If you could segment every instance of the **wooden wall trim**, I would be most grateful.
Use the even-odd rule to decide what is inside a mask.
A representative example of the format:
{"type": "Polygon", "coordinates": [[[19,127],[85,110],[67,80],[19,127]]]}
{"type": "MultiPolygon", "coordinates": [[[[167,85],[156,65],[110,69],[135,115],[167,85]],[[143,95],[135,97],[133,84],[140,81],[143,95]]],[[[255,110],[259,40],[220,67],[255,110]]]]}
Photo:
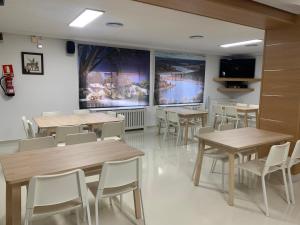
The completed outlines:
{"type": "Polygon", "coordinates": [[[262,29],[268,29],[283,26],[289,24],[295,24],[297,21],[297,15],[281,10],[255,2],[247,0],[184,0],[186,1],[178,0],[134,0],[134,1],[153,5],[189,13],[212,18],[243,25],[257,28],[262,29]]]}

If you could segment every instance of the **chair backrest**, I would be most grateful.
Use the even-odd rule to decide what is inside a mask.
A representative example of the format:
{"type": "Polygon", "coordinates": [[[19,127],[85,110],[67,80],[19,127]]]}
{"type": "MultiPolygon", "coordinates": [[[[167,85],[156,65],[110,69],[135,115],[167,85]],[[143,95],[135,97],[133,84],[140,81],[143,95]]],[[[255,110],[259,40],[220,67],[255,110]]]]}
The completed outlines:
{"type": "Polygon", "coordinates": [[[237,117],[238,116],[236,107],[234,106],[225,106],[224,108],[224,112],[226,116],[235,117],[237,117]]]}
{"type": "Polygon", "coordinates": [[[25,206],[29,209],[39,206],[46,206],[59,204],[67,202],[73,200],[77,199],[81,199],[82,203],[86,205],[87,199],[87,188],[86,188],[84,172],[81,170],[75,170],[73,171],[56,175],[38,176],[32,177],[29,183],[28,190],[27,205],[25,206]]]}
{"type": "Polygon", "coordinates": [[[220,104],[216,104],[213,106],[213,110],[215,115],[219,115],[223,116],[224,114],[224,106],[220,104]]]}
{"type": "Polygon", "coordinates": [[[295,160],[300,158],[300,140],[298,140],[295,145],[294,149],[291,155],[291,159],[289,163],[291,165],[293,165],[295,162],[295,160]]]}
{"type": "Polygon", "coordinates": [[[166,120],[166,111],[160,108],[157,108],[156,111],[156,117],[159,119],[166,120]]]}
{"type": "Polygon", "coordinates": [[[56,128],[56,132],[55,139],[56,143],[62,143],[66,142],[66,136],[69,134],[73,134],[82,133],[81,125],[76,125],[74,126],[61,126],[56,128]]]}
{"type": "Polygon", "coordinates": [[[24,116],[21,117],[22,122],[26,137],[29,138],[28,127],[27,118],[24,116]]]}
{"type": "Polygon", "coordinates": [[[225,124],[220,124],[218,128],[219,131],[223,131],[228,130],[235,129],[235,127],[233,123],[223,123],[225,124]]]}
{"type": "Polygon", "coordinates": [[[168,110],[167,115],[167,121],[174,123],[179,123],[179,119],[178,114],[174,112],[169,112],[168,110]]]}
{"type": "Polygon", "coordinates": [[[245,103],[236,103],[236,106],[239,107],[247,107],[249,105],[245,103]]]}
{"type": "Polygon", "coordinates": [[[51,112],[42,112],[42,116],[54,116],[61,115],[61,112],[59,111],[53,111],[51,112]]]}
{"type": "Polygon", "coordinates": [[[35,138],[35,132],[33,127],[33,123],[29,120],[27,120],[28,128],[28,137],[31,138],[35,138]]]}
{"type": "Polygon", "coordinates": [[[90,133],[84,133],[70,134],[66,135],[66,140],[65,138],[66,145],[71,145],[84,143],[91,142],[96,142],[97,140],[97,138],[96,133],[92,132],[88,132],[90,133]]]}
{"type": "Polygon", "coordinates": [[[76,114],[82,115],[83,114],[88,114],[91,112],[87,109],[80,109],[78,110],[74,110],[73,113],[76,114]]]}
{"type": "Polygon", "coordinates": [[[4,141],[0,141],[0,155],[7,154],[11,154],[15,153],[19,151],[19,140],[2,140],[4,141]]]}
{"type": "Polygon", "coordinates": [[[111,116],[116,117],[117,117],[117,113],[113,111],[108,111],[105,113],[111,116]]]}
{"type": "Polygon", "coordinates": [[[137,187],[141,188],[142,172],[142,161],[141,157],[137,157],[126,160],[120,161],[106,162],[104,163],[99,181],[98,190],[103,190],[106,188],[111,188],[124,186],[132,183],[136,182],[137,186],[137,187]]]}
{"type": "Polygon", "coordinates": [[[117,118],[120,120],[121,120],[123,127],[123,135],[125,135],[125,125],[126,127],[125,121],[125,117],[126,119],[125,115],[119,114],[117,114],[117,118]]]}
{"type": "Polygon", "coordinates": [[[123,121],[119,121],[121,122],[114,122],[104,123],[102,127],[102,131],[101,140],[104,140],[104,138],[111,137],[121,137],[119,138],[123,139],[124,132],[123,125],[123,121]]]}
{"type": "Polygon", "coordinates": [[[290,142],[286,142],[285,144],[279,145],[273,145],[271,148],[266,161],[265,165],[264,172],[267,172],[271,166],[280,166],[284,164],[282,163],[285,163],[287,159],[290,146],[290,142]]]}
{"type": "Polygon", "coordinates": [[[40,149],[54,147],[56,146],[54,138],[55,137],[49,136],[45,137],[43,137],[28,139],[24,139],[19,141],[19,150],[22,151],[38,149],[40,149]]]}

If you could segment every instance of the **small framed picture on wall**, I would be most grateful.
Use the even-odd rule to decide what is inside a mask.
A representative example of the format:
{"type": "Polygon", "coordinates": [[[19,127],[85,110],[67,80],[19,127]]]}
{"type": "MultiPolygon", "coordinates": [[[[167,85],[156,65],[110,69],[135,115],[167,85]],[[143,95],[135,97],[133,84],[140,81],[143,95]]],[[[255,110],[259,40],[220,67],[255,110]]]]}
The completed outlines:
{"type": "Polygon", "coordinates": [[[43,58],[43,54],[41,53],[23,52],[21,52],[22,68],[22,72],[23,74],[34,75],[44,75],[44,69],[43,58]]]}

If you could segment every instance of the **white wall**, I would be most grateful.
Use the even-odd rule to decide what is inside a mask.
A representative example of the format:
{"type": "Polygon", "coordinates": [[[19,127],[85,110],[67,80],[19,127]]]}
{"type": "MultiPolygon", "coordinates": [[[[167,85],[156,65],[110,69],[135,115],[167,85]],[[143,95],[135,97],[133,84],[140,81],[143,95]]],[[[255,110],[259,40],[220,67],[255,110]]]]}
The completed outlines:
{"type": "MultiPolygon", "coordinates": [[[[4,96],[0,89],[0,139],[13,139],[25,137],[21,121],[21,116],[25,115],[30,119],[41,114],[44,111],[53,111],[58,110],[64,113],[72,113],[73,110],[78,108],[79,97],[78,94],[78,75],[77,54],[69,56],[65,52],[65,40],[43,38],[43,49],[37,49],[35,44],[31,43],[30,37],[26,36],[12,35],[5,34],[3,42],[0,42],[0,65],[5,64],[13,64],[15,74],[14,83],[16,95],[11,98],[4,96]],[[36,52],[40,52],[44,54],[44,65],[45,75],[41,76],[37,75],[22,75],[21,70],[21,51],[36,52]]],[[[259,96],[259,90],[247,95],[241,96],[231,96],[225,95],[217,91],[217,87],[222,85],[212,80],[219,74],[219,56],[206,56],[204,101],[207,103],[208,99],[241,98],[241,101],[249,101],[249,103],[254,103],[258,102],[259,96]]],[[[147,126],[155,125],[155,108],[153,105],[154,79],[154,59],[153,55],[154,51],[151,51],[151,68],[150,73],[151,84],[150,99],[151,105],[147,107],[145,121],[147,126]]]]}
{"type": "Polygon", "coordinates": [[[73,109],[78,108],[78,76],[76,60],[76,56],[67,56],[65,52],[65,40],[47,39],[43,40],[44,46],[43,50],[37,49],[35,45],[31,43],[30,37],[25,36],[7,35],[5,34],[3,42],[0,42],[0,65],[5,64],[13,64],[15,73],[14,84],[16,95],[12,98],[4,96],[2,90],[0,90],[0,139],[10,139],[21,138],[25,137],[21,122],[21,116],[25,115],[30,119],[35,116],[40,115],[42,111],[46,111],[59,110],[65,113],[70,113],[73,109]],[[41,76],[35,75],[22,75],[21,70],[21,51],[36,52],[42,52],[44,55],[44,63],[45,75],[41,76]]]}

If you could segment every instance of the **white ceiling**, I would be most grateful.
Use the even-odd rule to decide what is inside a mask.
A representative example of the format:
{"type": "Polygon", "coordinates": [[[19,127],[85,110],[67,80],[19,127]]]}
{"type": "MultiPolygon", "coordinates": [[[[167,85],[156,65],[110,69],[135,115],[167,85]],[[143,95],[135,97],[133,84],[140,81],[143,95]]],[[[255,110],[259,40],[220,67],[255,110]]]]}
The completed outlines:
{"type": "Polygon", "coordinates": [[[254,1],[259,2],[276,8],[280,9],[297,14],[300,14],[300,0],[256,0],[254,1]]]}
{"type": "Polygon", "coordinates": [[[40,0],[6,0],[5,6],[0,8],[0,31],[2,32],[32,35],[37,35],[67,39],[83,40],[104,43],[160,49],[176,50],[186,52],[193,52],[203,54],[218,54],[222,55],[237,54],[261,54],[263,43],[256,47],[242,47],[223,49],[219,47],[220,44],[264,38],[264,31],[257,29],[234,24],[199,16],[140,3],[128,0],[50,0],[46,1],[40,0]],[[82,29],[68,27],[68,24],[86,8],[91,8],[105,11],[104,15],[89,25],[82,29]],[[122,22],[125,26],[122,28],[111,28],[104,26],[108,22],[122,22]],[[200,40],[192,40],[188,38],[191,35],[196,35],[198,34],[206,36],[200,40]]]}

